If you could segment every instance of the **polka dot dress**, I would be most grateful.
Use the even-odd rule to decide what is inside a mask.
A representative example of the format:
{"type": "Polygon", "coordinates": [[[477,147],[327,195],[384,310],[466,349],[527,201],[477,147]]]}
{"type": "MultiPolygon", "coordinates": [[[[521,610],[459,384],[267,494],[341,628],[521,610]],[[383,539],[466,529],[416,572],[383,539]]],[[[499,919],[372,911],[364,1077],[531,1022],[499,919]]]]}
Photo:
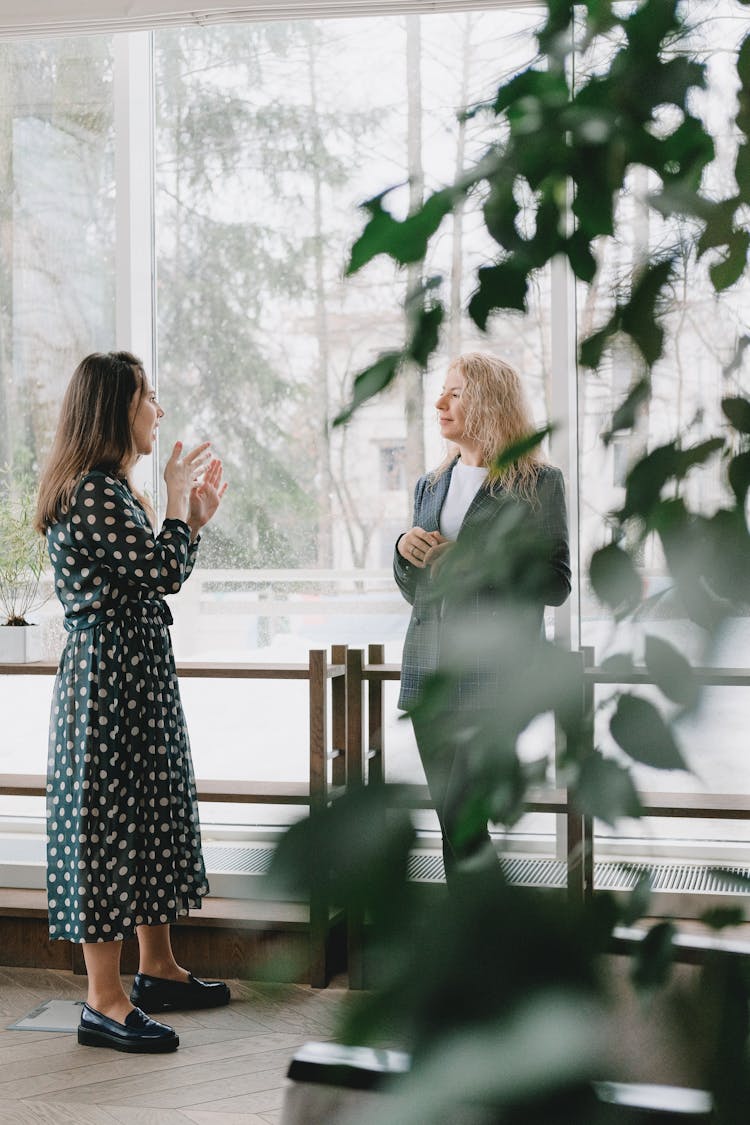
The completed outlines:
{"type": "Polygon", "coordinates": [[[133,934],[135,926],[169,923],[197,907],[208,890],[202,856],[194,776],[168,629],[172,618],[163,596],[178,591],[191,572],[197,549],[185,522],[167,519],[157,537],[142,507],[122,480],[95,469],[83,479],[63,520],[47,530],[48,549],[69,635],[55,683],[51,719],[47,793],[49,926],[51,938],[82,942],[117,941],[133,934]]]}

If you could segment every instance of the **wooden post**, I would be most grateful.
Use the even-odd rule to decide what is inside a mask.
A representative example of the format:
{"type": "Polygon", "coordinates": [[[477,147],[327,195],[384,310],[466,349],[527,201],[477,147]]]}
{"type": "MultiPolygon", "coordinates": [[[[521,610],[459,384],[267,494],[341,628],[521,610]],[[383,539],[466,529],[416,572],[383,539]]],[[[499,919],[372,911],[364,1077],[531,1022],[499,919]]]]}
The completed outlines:
{"type": "MultiPolygon", "coordinates": [[[[310,770],[310,818],[321,815],[326,806],[328,797],[327,742],[327,655],[325,650],[309,650],[309,748],[310,770]]],[[[327,944],[329,917],[328,895],[314,885],[311,887],[309,908],[310,944],[310,983],[313,988],[324,988],[328,982],[327,959],[327,944]]]]}
{"type": "Polygon", "coordinates": [[[332,770],[332,786],[337,787],[346,786],[347,695],[347,680],[346,675],[347,645],[333,645],[331,651],[331,664],[343,666],[343,675],[332,677],[331,684],[331,736],[333,757],[332,770]]]}
{"type": "MultiPolygon", "coordinates": [[[[593,896],[594,874],[593,818],[581,814],[571,807],[568,800],[567,825],[567,887],[570,900],[578,902],[588,901],[593,896]]],[[[584,674],[587,669],[593,667],[593,649],[584,647],[580,654],[581,694],[581,728],[588,745],[593,748],[594,687],[586,678],[584,674]]]]}
{"type": "Polygon", "coordinates": [[[346,687],[347,707],[347,732],[346,747],[347,769],[347,786],[361,785],[364,780],[363,729],[363,651],[358,649],[349,649],[347,653],[347,683],[346,687]]]}
{"type": "MultiPolygon", "coordinates": [[[[347,655],[347,789],[360,786],[364,783],[363,726],[363,651],[356,649],[349,649],[347,655]]],[[[363,943],[364,935],[364,918],[361,911],[349,909],[347,919],[347,957],[349,988],[360,989],[364,987],[363,943]]]]}
{"type": "MultiPolygon", "coordinates": [[[[369,784],[381,784],[385,779],[383,724],[384,713],[383,704],[383,680],[379,678],[368,678],[368,726],[367,779],[369,784]]],[[[368,664],[380,665],[384,663],[384,645],[371,643],[368,647],[368,664]]]]}

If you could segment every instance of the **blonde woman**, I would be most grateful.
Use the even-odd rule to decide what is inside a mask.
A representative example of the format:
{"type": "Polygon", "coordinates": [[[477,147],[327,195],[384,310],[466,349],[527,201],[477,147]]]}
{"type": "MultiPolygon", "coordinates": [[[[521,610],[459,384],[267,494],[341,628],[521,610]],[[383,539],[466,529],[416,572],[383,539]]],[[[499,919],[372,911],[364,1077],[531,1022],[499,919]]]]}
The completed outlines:
{"type": "Polygon", "coordinates": [[[167,497],[165,519],[157,534],[148,504],[131,483],[136,459],[151,453],[163,411],[140,361],[127,351],[88,355],[78,366],[67,388],[53,446],[40,483],[36,525],[46,538],[68,637],[54,686],[47,788],[49,929],[51,938],[81,943],[88,977],[88,997],[82,1011],[77,1041],[84,1045],[137,1053],[173,1051],[180,1042],[173,1029],[144,1013],[225,1005],[231,997],[223,981],[200,981],[177,963],[171,947],[170,924],[200,904],[208,889],[202,854],[195,781],[168,628],[172,617],[163,596],[177,592],[193,569],[202,528],[214,517],[223,496],[222,466],[206,441],[188,452],[177,442],[164,469],[167,497]],[[140,968],[128,997],[119,978],[122,939],[135,935],[139,942],[140,968]]]}
{"type": "MultiPolygon", "coordinates": [[[[459,356],[449,367],[436,406],[441,434],[448,443],[448,456],[436,470],[420,478],[415,489],[413,526],[397,539],[393,574],[401,591],[413,608],[404,646],[399,708],[411,711],[428,676],[452,662],[447,658],[476,633],[475,659],[465,663],[431,720],[418,708],[412,716],[416,739],[442,832],[446,874],[449,879],[457,861],[475,854],[489,842],[486,820],[477,824],[467,812],[467,799],[472,798],[467,757],[471,754],[471,736],[451,740],[445,731],[456,730],[456,711],[466,716],[490,711],[499,669],[483,641],[512,617],[530,635],[542,633],[544,605],[562,605],[571,590],[565,495],[561,471],[545,463],[536,447],[509,464],[496,468],[499,453],[533,434],[534,426],[519,375],[508,363],[490,353],[472,352],[459,356]]],[[[513,645],[518,633],[506,639],[513,645]]]]}

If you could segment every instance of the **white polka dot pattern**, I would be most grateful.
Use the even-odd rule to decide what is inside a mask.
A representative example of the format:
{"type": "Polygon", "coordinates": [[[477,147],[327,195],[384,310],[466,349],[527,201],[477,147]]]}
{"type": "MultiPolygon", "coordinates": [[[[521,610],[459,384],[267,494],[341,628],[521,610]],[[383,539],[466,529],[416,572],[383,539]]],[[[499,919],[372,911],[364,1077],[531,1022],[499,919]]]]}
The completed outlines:
{"type": "Polygon", "coordinates": [[[194,776],[168,628],[171,616],[161,596],[179,588],[192,569],[198,544],[190,544],[187,524],[169,519],[156,537],[143,510],[122,481],[96,471],[85,477],[68,514],[48,532],[48,546],[69,635],[56,680],[51,715],[47,795],[48,829],[48,897],[50,938],[81,942],[115,941],[131,935],[138,924],[168,924],[199,905],[208,888],[202,856],[194,776]]]}

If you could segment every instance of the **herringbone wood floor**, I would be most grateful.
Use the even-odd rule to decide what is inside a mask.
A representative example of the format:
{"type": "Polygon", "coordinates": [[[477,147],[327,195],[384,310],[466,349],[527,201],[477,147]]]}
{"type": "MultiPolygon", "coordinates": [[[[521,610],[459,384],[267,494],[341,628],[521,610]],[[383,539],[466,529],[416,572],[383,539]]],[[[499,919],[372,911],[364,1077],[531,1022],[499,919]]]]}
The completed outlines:
{"type": "Polygon", "coordinates": [[[5,1125],[271,1125],[280,1122],[287,1066],[296,1047],[309,1040],[331,1038],[338,1008],[346,994],[336,987],[318,991],[305,987],[230,981],[233,999],[228,1008],[202,1013],[175,1013],[169,1020],[181,1037],[178,1052],[162,1056],[130,1055],[108,1050],[79,1047],[75,1035],[4,1030],[45,1000],[84,998],[85,979],[68,972],[0,967],[0,1124],[5,1125]]]}

